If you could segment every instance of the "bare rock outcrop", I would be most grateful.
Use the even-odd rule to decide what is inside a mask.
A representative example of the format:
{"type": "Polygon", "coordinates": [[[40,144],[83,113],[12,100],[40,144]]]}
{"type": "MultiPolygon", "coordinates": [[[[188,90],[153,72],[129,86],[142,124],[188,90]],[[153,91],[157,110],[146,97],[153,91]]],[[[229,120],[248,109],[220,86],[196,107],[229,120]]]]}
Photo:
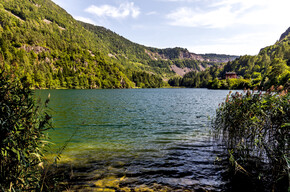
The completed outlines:
{"type": "Polygon", "coordinates": [[[33,51],[37,54],[43,52],[49,52],[51,51],[47,48],[39,46],[32,46],[28,45],[24,45],[19,48],[26,50],[24,51],[28,52],[33,51]]]}
{"type": "Polygon", "coordinates": [[[290,26],[281,36],[279,40],[280,41],[282,41],[284,38],[290,34],[290,26]]]}

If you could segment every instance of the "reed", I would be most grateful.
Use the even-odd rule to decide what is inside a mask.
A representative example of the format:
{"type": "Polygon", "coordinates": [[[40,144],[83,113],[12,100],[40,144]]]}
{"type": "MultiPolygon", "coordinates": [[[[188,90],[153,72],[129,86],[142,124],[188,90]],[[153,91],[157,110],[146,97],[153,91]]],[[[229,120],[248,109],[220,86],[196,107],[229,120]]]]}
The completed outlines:
{"type": "Polygon", "coordinates": [[[219,106],[213,126],[218,136],[220,136],[227,148],[230,162],[235,174],[238,172],[265,184],[268,191],[287,191],[289,184],[289,142],[290,120],[290,94],[285,90],[281,89],[275,90],[272,88],[266,92],[246,91],[243,93],[231,93],[227,96],[226,101],[219,106]]]}
{"type": "Polygon", "coordinates": [[[5,71],[4,68],[0,68],[0,150],[0,191],[41,191],[43,185],[43,181],[42,177],[44,169],[44,158],[43,154],[47,143],[48,143],[45,131],[51,128],[50,118],[51,118],[47,111],[47,104],[50,99],[47,99],[44,106],[36,105],[33,96],[33,91],[31,90],[26,78],[18,79],[12,74],[5,71]]]}

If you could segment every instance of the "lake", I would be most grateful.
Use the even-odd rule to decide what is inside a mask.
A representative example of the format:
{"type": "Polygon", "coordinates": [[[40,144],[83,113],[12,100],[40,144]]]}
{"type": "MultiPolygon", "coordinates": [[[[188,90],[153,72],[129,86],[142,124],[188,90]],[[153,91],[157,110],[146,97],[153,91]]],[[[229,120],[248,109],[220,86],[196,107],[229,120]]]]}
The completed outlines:
{"type": "Polygon", "coordinates": [[[160,185],[176,189],[183,189],[196,190],[201,189],[221,191],[225,183],[222,179],[223,169],[216,161],[217,157],[222,157],[222,150],[216,144],[210,132],[210,123],[215,114],[218,104],[224,101],[228,91],[218,90],[196,89],[122,89],[118,90],[37,90],[35,95],[45,99],[49,93],[51,97],[49,105],[53,119],[54,130],[49,131],[49,135],[54,145],[50,148],[52,155],[73,135],[62,155],[62,162],[72,164],[76,186],[96,187],[96,181],[108,178],[120,178],[121,185],[128,187],[160,185]]]}

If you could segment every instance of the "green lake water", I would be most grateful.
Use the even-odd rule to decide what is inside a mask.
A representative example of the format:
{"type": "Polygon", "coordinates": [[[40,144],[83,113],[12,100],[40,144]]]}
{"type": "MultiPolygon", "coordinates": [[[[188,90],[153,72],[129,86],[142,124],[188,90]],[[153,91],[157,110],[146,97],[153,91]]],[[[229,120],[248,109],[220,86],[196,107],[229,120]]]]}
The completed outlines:
{"type": "Polygon", "coordinates": [[[127,90],[37,90],[35,95],[44,99],[50,94],[51,100],[49,104],[53,118],[54,129],[49,132],[49,136],[54,144],[51,148],[51,154],[56,151],[74,134],[72,139],[62,154],[63,158],[77,167],[75,173],[80,175],[80,183],[88,182],[110,176],[122,177],[126,176],[125,186],[149,185],[158,184],[175,188],[221,190],[224,184],[221,175],[224,171],[220,166],[215,163],[216,157],[221,155],[221,150],[216,145],[210,133],[210,123],[218,104],[224,101],[229,91],[200,89],[129,89],[127,90]]]}

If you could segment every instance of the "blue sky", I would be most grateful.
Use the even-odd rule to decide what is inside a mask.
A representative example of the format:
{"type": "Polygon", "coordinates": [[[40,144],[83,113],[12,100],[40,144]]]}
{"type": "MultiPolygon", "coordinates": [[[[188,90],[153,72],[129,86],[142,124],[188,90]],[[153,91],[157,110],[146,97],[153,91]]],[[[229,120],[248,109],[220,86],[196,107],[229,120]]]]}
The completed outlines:
{"type": "Polygon", "coordinates": [[[264,47],[275,43],[283,32],[290,26],[289,17],[290,19],[290,0],[52,0],[57,4],[63,8],[76,19],[96,25],[103,26],[134,42],[145,45],[159,48],[178,47],[186,48],[190,51],[196,53],[217,53],[221,54],[250,55],[258,54],[259,50],[264,47]]]}

